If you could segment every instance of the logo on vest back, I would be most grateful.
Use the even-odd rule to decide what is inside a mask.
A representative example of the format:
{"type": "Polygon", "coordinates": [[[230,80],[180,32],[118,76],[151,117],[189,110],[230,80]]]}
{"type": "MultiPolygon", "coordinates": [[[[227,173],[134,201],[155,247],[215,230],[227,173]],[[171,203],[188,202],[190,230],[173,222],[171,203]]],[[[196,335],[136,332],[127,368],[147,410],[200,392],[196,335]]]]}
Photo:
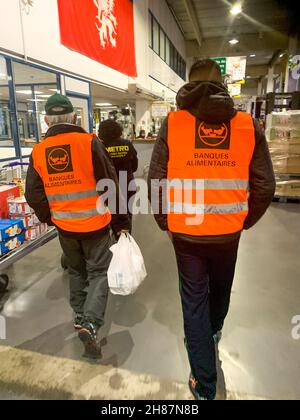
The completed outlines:
{"type": "Polygon", "coordinates": [[[71,149],[70,145],[63,145],[63,146],[47,148],[46,151],[46,158],[47,164],[48,174],[55,174],[60,173],[73,172],[73,168],[71,154],[71,149]]]}
{"type": "Polygon", "coordinates": [[[203,122],[197,121],[196,132],[196,149],[230,149],[230,126],[224,123],[220,124],[211,124],[203,122]]]}

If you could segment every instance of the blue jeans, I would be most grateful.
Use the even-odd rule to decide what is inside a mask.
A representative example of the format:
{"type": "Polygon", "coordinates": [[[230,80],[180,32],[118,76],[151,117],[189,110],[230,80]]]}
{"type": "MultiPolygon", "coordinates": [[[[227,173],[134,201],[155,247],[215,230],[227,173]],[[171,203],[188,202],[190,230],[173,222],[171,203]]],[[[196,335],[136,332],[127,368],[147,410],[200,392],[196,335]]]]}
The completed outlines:
{"type": "Polygon", "coordinates": [[[202,397],[212,400],[216,397],[217,374],[215,346],[213,336],[223,328],[224,321],[228,313],[240,238],[233,241],[221,243],[193,243],[175,237],[173,242],[177,259],[180,283],[180,291],[182,303],[186,344],[192,373],[198,382],[198,391],[202,397]]]}

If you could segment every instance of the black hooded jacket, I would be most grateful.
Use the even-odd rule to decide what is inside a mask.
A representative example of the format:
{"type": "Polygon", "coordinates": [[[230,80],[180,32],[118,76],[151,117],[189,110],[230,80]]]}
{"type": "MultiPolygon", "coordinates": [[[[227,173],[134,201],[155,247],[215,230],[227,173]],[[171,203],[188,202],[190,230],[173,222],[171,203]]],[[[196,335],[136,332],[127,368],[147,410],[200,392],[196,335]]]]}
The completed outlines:
{"type": "MultiPolygon", "coordinates": [[[[186,110],[199,120],[207,123],[216,124],[229,122],[235,116],[237,112],[234,108],[234,103],[227,90],[223,84],[214,82],[193,82],[187,84],[180,89],[177,96],[177,102],[179,110],[186,110]]],[[[250,182],[249,213],[245,221],[244,229],[248,229],[255,225],[265,213],[272,201],[275,191],[275,178],[268,146],[264,133],[255,120],[254,121],[256,145],[250,167],[250,182]]],[[[149,191],[151,191],[151,180],[160,180],[167,179],[168,171],[169,152],[168,141],[168,117],[163,124],[155,146],[151,162],[148,181],[149,185],[149,191]]],[[[232,235],[201,237],[178,234],[175,235],[186,240],[198,242],[222,242],[234,239],[240,235],[240,232],[232,235]]],[[[168,227],[167,215],[162,212],[155,215],[156,221],[161,229],[167,231],[168,227]]],[[[159,208],[162,209],[163,198],[161,189],[159,208]]],[[[157,208],[158,203],[152,201],[153,207],[157,208]]]]}

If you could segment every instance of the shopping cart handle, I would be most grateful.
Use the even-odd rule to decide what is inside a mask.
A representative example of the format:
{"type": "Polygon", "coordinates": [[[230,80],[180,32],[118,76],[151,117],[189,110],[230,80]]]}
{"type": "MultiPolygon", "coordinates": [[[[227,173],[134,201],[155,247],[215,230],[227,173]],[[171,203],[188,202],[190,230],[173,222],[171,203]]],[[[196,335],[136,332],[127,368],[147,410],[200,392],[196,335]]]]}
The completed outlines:
{"type": "Polygon", "coordinates": [[[29,166],[29,163],[13,162],[8,164],[4,166],[2,167],[4,168],[8,168],[20,166],[29,166]]]}

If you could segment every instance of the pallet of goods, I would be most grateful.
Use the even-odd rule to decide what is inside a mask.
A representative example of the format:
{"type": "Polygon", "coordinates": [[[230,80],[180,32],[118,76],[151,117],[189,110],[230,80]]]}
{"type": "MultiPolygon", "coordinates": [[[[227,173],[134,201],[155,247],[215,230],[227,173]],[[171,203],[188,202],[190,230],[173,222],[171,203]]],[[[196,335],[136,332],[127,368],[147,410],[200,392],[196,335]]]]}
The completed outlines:
{"type": "Polygon", "coordinates": [[[284,112],[274,112],[267,117],[267,128],[266,133],[277,181],[276,194],[276,198],[283,198],[300,199],[300,111],[286,111],[284,112]]]}

